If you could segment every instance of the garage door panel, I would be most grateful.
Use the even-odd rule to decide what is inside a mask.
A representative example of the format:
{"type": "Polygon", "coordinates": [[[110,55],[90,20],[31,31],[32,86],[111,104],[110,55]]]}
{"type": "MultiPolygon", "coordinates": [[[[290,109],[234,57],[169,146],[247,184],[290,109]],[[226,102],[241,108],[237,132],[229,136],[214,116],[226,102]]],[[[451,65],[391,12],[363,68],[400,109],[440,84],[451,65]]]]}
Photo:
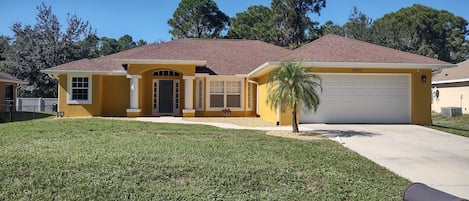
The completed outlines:
{"type": "Polygon", "coordinates": [[[303,123],[410,123],[410,75],[370,74],[319,74],[323,82],[323,91],[320,97],[320,104],[317,113],[300,110],[300,122],[303,123]]]}

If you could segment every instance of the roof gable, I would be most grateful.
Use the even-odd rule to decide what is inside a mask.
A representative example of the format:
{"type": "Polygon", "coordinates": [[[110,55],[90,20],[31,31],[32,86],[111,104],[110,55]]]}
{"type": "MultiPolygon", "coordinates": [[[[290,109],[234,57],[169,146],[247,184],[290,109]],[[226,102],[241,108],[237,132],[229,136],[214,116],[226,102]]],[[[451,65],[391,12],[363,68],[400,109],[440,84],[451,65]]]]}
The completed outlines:
{"type": "Polygon", "coordinates": [[[246,74],[267,61],[273,60],[291,51],[290,50],[264,42],[255,40],[208,39],[179,39],[159,44],[153,44],[135,48],[114,54],[94,59],[85,59],[61,65],[48,69],[50,71],[72,71],[76,70],[81,71],[116,71],[123,70],[122,66],[117,62],[113,61],[118,59],[139,60],[145,59],[164,60],[202,60],[207,61],[207,67],[213,72],[217,74],[225,75],[246,74]]]}
{"type": "Polygon", "coordinates": [[[289,60],[298,60],[305,59],[310,62],[352,62],[375,63],[388,63],[431,64],[450,64],[445,62],[419,55],[393,49],[357,40],[331,34],[329,34],[299,48],[294,50],[286,56],[280,58],[280,61],[289,60]]]}
{"type": "Polygon", "coordinates": [[[12,76],[12,75],[2,72],[0,72],[0,81],[14,83],[18,83],[22,84],[27,83],[23,81],[12,76]]]}

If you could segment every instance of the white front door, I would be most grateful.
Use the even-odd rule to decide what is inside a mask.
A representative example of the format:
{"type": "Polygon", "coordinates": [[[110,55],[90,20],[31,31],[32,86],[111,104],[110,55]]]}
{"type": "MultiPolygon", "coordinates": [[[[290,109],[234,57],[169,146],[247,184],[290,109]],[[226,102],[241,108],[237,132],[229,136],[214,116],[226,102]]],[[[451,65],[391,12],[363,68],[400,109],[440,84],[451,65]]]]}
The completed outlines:
{"type": "Polygon", "coordinates": [[[163,115],[174,116],[180,116],[180,85],[179,80],[163,79],[155,79],[153,82],[152,111],[152,115],[159,116],[163,115]]]}

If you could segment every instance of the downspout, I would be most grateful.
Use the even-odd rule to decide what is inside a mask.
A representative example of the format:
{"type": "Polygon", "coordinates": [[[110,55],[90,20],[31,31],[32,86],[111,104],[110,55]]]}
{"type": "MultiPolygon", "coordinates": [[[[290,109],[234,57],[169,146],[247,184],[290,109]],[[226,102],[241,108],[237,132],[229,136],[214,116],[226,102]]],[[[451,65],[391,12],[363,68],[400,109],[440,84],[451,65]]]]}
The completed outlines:
{"type": "Polygon", "coordinates": [[[440,66],[438,69],[433,71],[432,69],[432,76],[436,75],[442,72],[442,68],[440,66]]]}
{"type": "Polygon", "coordinates": [[[259,91],[258,89],[259,83],[252,80],[249,80],[248,78],[248,83],[251,83],[256,85],[256,116],[259,116],[259,111],[258,113],[259,107],[259,91]]]}

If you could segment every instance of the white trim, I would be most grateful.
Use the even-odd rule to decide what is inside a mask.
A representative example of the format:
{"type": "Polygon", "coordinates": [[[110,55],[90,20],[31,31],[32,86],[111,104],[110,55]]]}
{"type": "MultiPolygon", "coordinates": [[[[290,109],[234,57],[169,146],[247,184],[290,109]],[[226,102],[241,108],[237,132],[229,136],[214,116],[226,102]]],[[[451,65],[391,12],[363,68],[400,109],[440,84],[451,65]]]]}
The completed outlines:
{"type": "Polygon", "coordinates": [[[93,85],[92,81],[93,77],[93,76],[89,74],[67,74],[67,104],[92,104],[92,95],[93,89],[92,91],[93,85]],[[86,100],[72,100],[72,91],[73,93],[72,86],[72,78],[74,78],[75,77],[79,77],[88,78],[88,99],[86,100]]]}
{"type": "Polygon", "coordinates": [[[251,83],[256,85],[256,98],[255,102],[256,106],[256,115],[259,115],[259,88],[258,90],[259,86],[259,83],[252,80],[248,80],[248,83],[251,83]]]}
{"type": "Polygon", "coordinates": [[[127,73],[126,78],[133,79],[133,78],[137,79],[141,79],[143,77],[140,75],[132,75],[128,74],[127,73]]]}
{"type": "Polygon", "coordinates": [[[126,112],[129,113],[138,113],[142,111],[141,109],[127,109],[126,112]]]}
{"type": "Polygon", "coordinates": [[[124,70],[118,70],[104,71],[86,70],[49,70],[45,69],[47,70],[41,70],[41,72],[54,75],[63,74],[67,74],[74,73],[83,74],[102,75],[126,75],[127,72],[124,70]]]}
{"type": "MultiPolygon", "coordinates": [[[[359,62],[304,62],[302,66],[309,67],[319,67],[317,68],[323,67],[346,68],[374,68],[383,69],[387,68],[404,69],[429,69],[438,70],[442,68],[449,68],[458,66],[453,64],[431,64],[409,63],[381,63],[359,62]]],[[[276,68],[283,62],[273,61],[268,61],[263,64],[252,71],[246,76],[253,77],[263,75],[266,71],[269,72],[274,68],[276,68]]]]}
{"type": "Polygon", "coordinates": [[[183,76],[183,79],[186,80],[193,80],[197,77],[193,76],[183,76]]]}
{"type": "Polygon", "coordinates": [[[28,84],[28,82],[22,81],[16,81],[12,80],[0,79],[0,82],[4,82],[18,84],[28,84]]]}
{"type": "Polygon", "coordinates": [[[231,76],[217,76],[215,77],[209,77],[206,79],[205,90],[205,100],[206,106],[205,111],[220,111],[228,108],[232,111],[244,111],[245,85],[245,79],[241,77],[231,76]],[[210,89],[211,81],[223,81],[224,83],[224,103],[225,107],[210,107],[210,89]],[[239,81],[241,85],[240,86],[240,107],[226,107],[226,101],[227,103],[226,97],[228,94],[226,91],[226,82],[230,82],[228,81],[239,81]]]}
{"type": "Polygon", "coordinates": [[[189,64],[199,66],[204,66],[208,63],[207,62],[206,60],[178,60],[160,59],[112,59],[112,61],[121,64],[189,64]]]}
{"type": "Polygon", "coordinates": [[[449,80],[433,81],[432,84],[439,84],[454,83],[465,82],[469,82],[469,78],[465,78],[461,79],[457,79],[449,80]]]}
{"type": "Polygon", "coordinates": [[[204,110],[204,106],[205,100],[204,102],[205,96],[204,97],[205,90],[204,83],[204,79],[202,76],[201,78],[197,78],[195,82],[196,82],[196,87],[195,94],[196,102],[195,109],[198,111],[202,111],[204,110]],[[201,98],[201,100],[198,99],[201,98]],[[200,104],[200,108],[199,106],[200,104]]]}
{"type": "Polygon", "coordinates": [[[182,112],[185,113],[195,113],[195,109],[183,109],[182,112]]]}
{"type": "Polygon", "coordinates": [[[208,73],[195,73],[195,77],[207,77],[211,75],[208,73]]]}

